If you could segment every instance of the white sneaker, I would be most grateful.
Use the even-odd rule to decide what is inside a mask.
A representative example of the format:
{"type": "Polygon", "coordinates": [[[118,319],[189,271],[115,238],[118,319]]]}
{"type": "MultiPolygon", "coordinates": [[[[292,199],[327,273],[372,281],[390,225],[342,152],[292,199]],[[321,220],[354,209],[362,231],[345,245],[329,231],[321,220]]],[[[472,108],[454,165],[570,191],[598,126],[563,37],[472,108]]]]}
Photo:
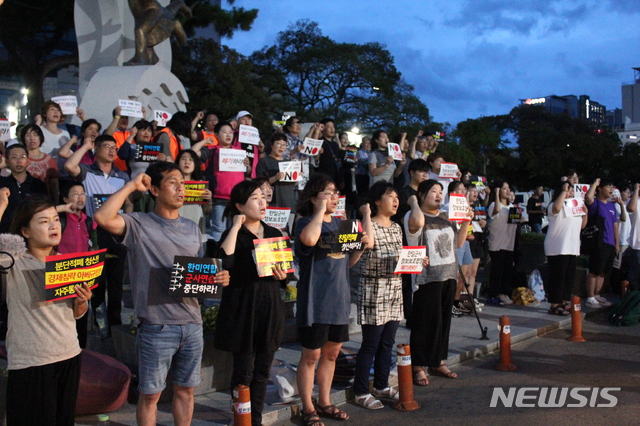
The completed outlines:
{"type": "Polygon", "coordinates": [[[601,306],[607,307],[612,305],[612,303],[607,301],[607,299],[599,295],[597,295],[593,297],[599,302],[601,306]]]}
{"type": "Polygon", "coordinates": [[[513,300],[506,295],[502,294],[501,293],[498,297],[505,305],[509,305],[514,303],[513,300]]]}
{"type": "Polygon", "coordinates": [[[602,307],[602,306],[595,298],[593,301],[589,300],[586,301],[585,305],[590,308],[594,309],[598,309],[602,307]]]}

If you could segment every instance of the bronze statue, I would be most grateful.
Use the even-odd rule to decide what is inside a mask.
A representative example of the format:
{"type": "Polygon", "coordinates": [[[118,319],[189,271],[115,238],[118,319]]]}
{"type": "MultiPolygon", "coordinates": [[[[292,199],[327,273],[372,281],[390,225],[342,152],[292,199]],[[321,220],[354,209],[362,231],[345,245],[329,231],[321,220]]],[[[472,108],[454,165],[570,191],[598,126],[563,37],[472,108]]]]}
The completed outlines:
{"type": "Polygon", "coordinates": [[[126,65],[155,65],[159,60],[153,48],[174,34],[179,44],[183,45],[186,41],[186,35],[180,21],[176,19],[177,14],[181,12],[185,14],[188,18],[192,18],[192,11],[190,7],[185,4],[184,0],[171,0],[170,4],[165,8],[160,5],[157,0],[127,0],[135,21],[135,54],[133,58],[123,64],[126,65]]]}

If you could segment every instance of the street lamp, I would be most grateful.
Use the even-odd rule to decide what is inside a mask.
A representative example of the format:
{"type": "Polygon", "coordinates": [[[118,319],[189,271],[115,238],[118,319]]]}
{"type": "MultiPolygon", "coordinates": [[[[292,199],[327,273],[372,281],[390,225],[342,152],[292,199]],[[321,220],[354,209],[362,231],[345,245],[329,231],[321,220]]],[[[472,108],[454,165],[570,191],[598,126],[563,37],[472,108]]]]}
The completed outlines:
{"type": "MultiPolygon", "coordinates": [[[[26,95],[28,95],[29,91],[29,89],[25,88],[23,88],[20,90],[21,94],[26,95]]],[[[0,0],[1,3],[2,0],[0,0]]]]}

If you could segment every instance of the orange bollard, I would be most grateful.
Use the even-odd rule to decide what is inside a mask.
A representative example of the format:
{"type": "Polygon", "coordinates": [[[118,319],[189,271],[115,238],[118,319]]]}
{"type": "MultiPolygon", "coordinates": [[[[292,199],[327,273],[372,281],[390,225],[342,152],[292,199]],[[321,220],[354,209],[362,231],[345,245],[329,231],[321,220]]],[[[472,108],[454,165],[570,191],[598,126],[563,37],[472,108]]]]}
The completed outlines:
{"type": "Polygon", "coordinates": [[[571,301],[571,307],[572,305],[571,314],[572,336],[568,338],[566,339],[573,342],[584,342],[587,340],[582,337],[582,325],[581,304],[581,300],[579,296],[572,296],[571,301]]]}
{"type": "Polygon", "coordinates": [[[252,422],[250,394],[250,387],[243,385],[239,385],[234,388],[233,393],[234,426],[251,426],[252,422]]]}
{"type": "Polygon", "coordinates": [[[621,283],[621,297],[622,297],[626,294],[628,290],[629,282],[628,280],[623,280],[621,283]]]}
{"type": "Polygon", "coordinates": [[[518,368],[511,362],[510,329],[510,319],[506,315],[500,316],[500,339],[499,343],[500,353],[500,361],[494,368],[500,371],[513,371],[518,368]]]}
{"type": "Polygon", "coordinates": [[[393,405],[394,408],[401,411],[412,411],[420,408],[420,404],[414,400],[413,389],[413,378],[411,357],[410,346],[407,344],[399,344],[397,347],[397,361],[399,397],[399,401],[393,405]]]}

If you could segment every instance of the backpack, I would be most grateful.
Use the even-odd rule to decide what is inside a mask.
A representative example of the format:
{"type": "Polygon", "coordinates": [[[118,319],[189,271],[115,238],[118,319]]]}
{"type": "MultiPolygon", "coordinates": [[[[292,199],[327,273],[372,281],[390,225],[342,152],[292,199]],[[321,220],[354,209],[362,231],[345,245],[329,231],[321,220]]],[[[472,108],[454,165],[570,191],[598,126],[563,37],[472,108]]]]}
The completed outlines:
{"type": "Polygon", "coordinates": [[[620,302],[611,308],[608,314],[608,319],[611,324],[617,326],[628,326],[640,324],[640,291],[636,290],[632,290],[623,297],[620,302]]]}
{"type": "Polygon", "coordinates": [[[532,290],[528,288],[524,287],[519,287],[514,289],[512,293],[511,299],[517,304],[521,305],[525,305],[536,304],[540,302],[536,299],[532,290]]]}
{"type": "Polygon", "coordinates": [[[528,287],[533,293],[535,298],[539,301],[546,301],[546,294],[544,288],[542,277],[539,271],[535,268],[529,276],[528,281],[528,287]]]}

